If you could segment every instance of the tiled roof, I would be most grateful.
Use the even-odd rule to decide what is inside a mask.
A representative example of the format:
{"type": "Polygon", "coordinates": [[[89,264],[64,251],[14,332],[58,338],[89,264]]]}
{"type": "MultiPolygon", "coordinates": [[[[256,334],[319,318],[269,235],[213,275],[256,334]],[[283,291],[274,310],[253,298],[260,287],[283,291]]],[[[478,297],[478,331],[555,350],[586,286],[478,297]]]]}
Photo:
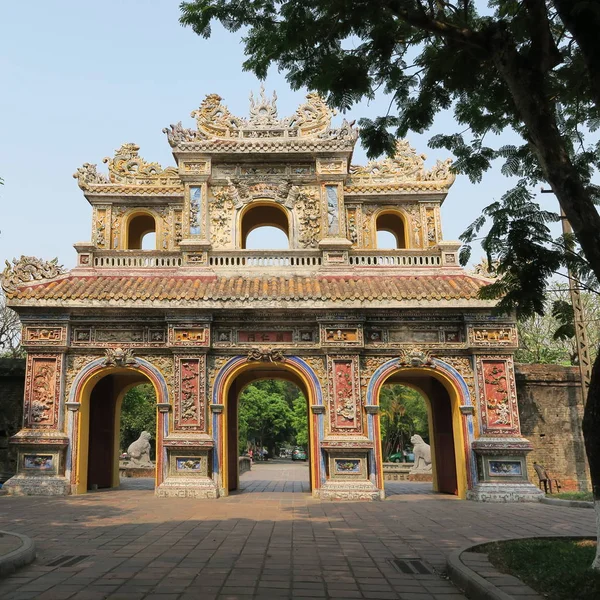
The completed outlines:
{"type": "Polygon", "coordinates": [[[88,302],[118,304],[167,304],[174,301],[178,304],[187,302],[230,303],[270,301],[316,301],[392,302],[415,300],[442,301],[477,300],[477,293],[486,282],[480,278],[458,273],[453,275],[385,276],[289,276],[258,277],[244,276],[172,276],[156,274],[120,276],[112,275],[77,276],[72,274],[50,281],[21,287],[11,296],[12,304],[29,304],[41,300],[45,304],[82,303],[88,302]]]}

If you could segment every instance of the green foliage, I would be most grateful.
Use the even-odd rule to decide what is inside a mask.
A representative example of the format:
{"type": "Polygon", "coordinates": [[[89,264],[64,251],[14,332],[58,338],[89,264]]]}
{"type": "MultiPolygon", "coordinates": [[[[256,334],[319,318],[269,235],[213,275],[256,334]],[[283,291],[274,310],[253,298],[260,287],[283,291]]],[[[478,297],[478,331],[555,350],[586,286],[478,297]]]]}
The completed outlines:
{"type": "Polygon", "coordinates": [[[596,600],[600,595],[600,573],[589,568],[596,552],[595,543],[590,540],[554,539],[529,539],[514,541],[492,543],[480,548],[481,552],[487,552],[490,560],[502,572],[514,575],[545,597],[551,600],[596,600]]]}
{"type": "MultiPolygon", "coordinates": [[[[515,361],[525,363],[542,363],[570,365],[576,365],[578,359],[574,325],[574,314],[570,300],[568,284],[553,283],[548,295],[544,309],[544,315],[534,315],[518,323],[519,343],[519,348],[515,354],[515,361]]],[[[594,293],[584,292],[580,295],[583,311],[583,320],[585,324],[589,343],[590,360],[595,360],[600,342],[600,297],[594,293]]]]}
{"type": "Polygon", "coordinates": [[[143,384],[130,389],[124,396],[122,403],[120,422],[120,439],[121,451],[125,452],[131,443],[138,439],[142,431],[148,431],[151,435],[151,458],[155,460],[156,411],[156,397],[154,387],[150,384],[143,384]]]}
{"type": "Polygon", "coordinates": [[[381,409],[380,419],[383,459],[387,460],[390,455],[403,450],[409,445],[411,436],[418,433],[425,441],[429,441],[428,415],[425,401],[419,392],[411,388],[398,384],[391,384],[382,386],[379,401],[381,409]]]}
{"type": "Polygon", "coordinates": [[[240,451],[244,450],[249,444],[259,447],[265,447],[272,452],[278,447],[286,443],[295,443],[300,446],[308,443],[308,434],[307,407],[305,398],[294,384],[285,381],[270,379],[255,382],[247,386],[240,395],[239,401],[238,424],[238,435],[240,451]]]}

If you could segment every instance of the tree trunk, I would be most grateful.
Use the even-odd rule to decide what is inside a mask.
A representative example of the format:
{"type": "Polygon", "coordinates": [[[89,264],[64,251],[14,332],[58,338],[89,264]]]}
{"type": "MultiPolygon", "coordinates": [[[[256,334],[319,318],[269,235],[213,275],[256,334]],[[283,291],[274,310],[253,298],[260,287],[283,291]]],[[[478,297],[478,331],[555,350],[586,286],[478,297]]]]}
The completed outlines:
{"type": "MultiPolygon", "coordinates": [[[[499,30],[491,43],[493,59],[500,74],[508,85],[518,113],[522,120],[528,133],[529,141],[538,158],[540,166],[546,179],[552,188],[596,277],[600,280],[600,216],[570,158],[567,147],[557,126],[555,108],[547,93],[543,74],[519,54],[505,31],[499,30]]],[[[598,537],[600,538],[600,354],[595,361],[583,419],[583,431],[587,457],[589,461],[596,515],[598,537]]],[[[591,566],[600,571],[600,550],[591,566]]]]}
{"type": "Polygon", "coordinates": [[[517,112],[525,125],[531,145],[546,179],[552,188],[596,277],[600,280],[600,216],[587,190],[570,158],[567,146],[557,126],[555,107],[549,99],[544,80],[544,75],[519,54],[507,32],[499,29],[491,41],[491,53],[499,73],[509,87],[517,112]]]}
{"type": "MultiPolygon", "coordinates": [[[[582,426],[585,444],[590,470],[594,500],[594,505],[596,516],[597,529],[600,534],[600,353],[598,354],[592,370],[590,385],[587,398],[582,426]]],[[[600,544],[598,544],[595,559],[592,566],[595,569],[600,570],[600,544]]]]}
{"type": "Polygon", "coordinates": [[[598,9],[598,5],[588,1],[576,0],[554,0],[554,4],[564,25],[573,36],[583,55],[589,74],[589,85],[597,106],[600,107],[600,45],[598,41],[598,33],[600,29],[600,13],[598,9]]]}

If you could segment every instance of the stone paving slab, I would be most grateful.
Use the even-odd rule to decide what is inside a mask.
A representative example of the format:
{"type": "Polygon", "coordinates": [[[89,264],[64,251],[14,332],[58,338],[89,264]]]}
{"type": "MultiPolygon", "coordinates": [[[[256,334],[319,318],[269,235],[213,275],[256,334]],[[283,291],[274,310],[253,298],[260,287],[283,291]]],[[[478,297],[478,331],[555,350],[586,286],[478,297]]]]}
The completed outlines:
{"type": "Polygon", "coordinates": [[[24,534],[35,540],[38,560],[0,582],[0,598],[6,600],[42,599],[46,600],[143,599],[184,600],[349,598],[413,600],[456,600],[466,598],[446,577],[446,561],[451,552],[467,546],[497,539],[546,535],[592,535],[596,531],[593,511],[536,504],[483,504],[463,501],[413,488],[413,493],[395,494],[382,503],[319,502],[308,494],[283,492],[243,492],[218,500],[156,498],[149,489],[118,490],[64,498],[24,497],[0,497],[0,528],[24,534]],[[405,573],[394,564],[394,559],[419,559],[429,573],[405,573]],[[73,564],[58,560],[67,555],[79,560],[73,564]]]}

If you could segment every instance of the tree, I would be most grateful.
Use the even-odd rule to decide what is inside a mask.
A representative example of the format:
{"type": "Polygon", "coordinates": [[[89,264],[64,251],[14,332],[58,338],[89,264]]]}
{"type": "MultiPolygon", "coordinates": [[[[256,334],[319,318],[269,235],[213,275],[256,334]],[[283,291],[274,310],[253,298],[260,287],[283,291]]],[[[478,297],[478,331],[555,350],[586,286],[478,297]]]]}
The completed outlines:
{"type": "Polygon", "coordinates": [[[415,434],[420,434],[427,442],[429,438],[428,416],[425,402],[420,393],[413,389],[399,384],[391,384],[383,386],[380,393],[381,419],[380,418],[383,457],[386,461],[391,454],[403,450],[410,442],[410,438],[415,434]]]}
{"type": "MultiPolygon", "coordinates": [[[[503,173],[520,178],[515,188],[484,210],[482,216],[466,231],[463,240],[470,244],[488,219],[492,224],[483,245],[490,261],[497,260],[498,281],[483,291],[484,296],[500,298],[499,307],[525,317],[544,312],[549,276],[568,265],[596,291],[600,272],[600,215],[595,206],[600,193],[590,179],[600,163],[599,142],[589,142],[589,133],[600,127],[600,8],[597,0],[491,0],[486,4],[472,0],[255,0],[194,0],[181,3],[181,23],[208,38],[213,19],[232,31],[243,29],[247,68],[263,79],[272,63],[285,72],[292,89],[303,86],[325,95],[330,105],[345,110],[363,98],[373,98],[378,91],[390,95],[389,112],[373,120],[361,119],[361,138],[370,157],[392,152],[395,138],[429,129],[439,111],[452,110],[459,127],[457,133],[435,136],[429,144],[451,150],[456,157],[453,169],[477,182],[496,158],[504,160],[503,173]],[[542,209],[534,202],[531,187],[542,182],[550,185],[575,234],[553,238],[547,225],[560,217],[542,209]],[[521,144],[491,147],[495,135],[508,129],[520,136],[521,144]]],[[[595,360],[585,411],[583,427],[597,513],[600,524],[600,359],[595,360]]],[[[592,567],[600,570],[600,545],[592,567]]],[[[468,261],[469,246],[460,257],[468,261]]]]}
{"type": "MultiPolygon", "coordinates": [[[[519,341],[519,348],[515,354],[515,361],[526,363],[544,363],[570,365],[578,365],[577,346],[575,336],[573,308],[570,303],[568,285],[556,283],[548,295],[545,315],[536,314],[518,323],[519,341]]],[[[600,342],[600,296],[587,292],[581,294],[584,314],[583,319],[585,323],[590,347],[590,357],[594,361],[600,342]]]]}
{"type": "Polygon", "coordinates": [[[16,312],[6,306],[5,296],[0,289],[0,357],[13,358],[19,358],[23,356],[23,352],[20,343],[21,326],[19,318],[16,312]]]}
{"type": "Polygon", "coordinates": [[[130,444],[138,439],[143,430],[151,434],[150,445],[151,443],[151,459],[155,459],[156,408],[156,396],[154,388],[151,384],[141,384],[129,390],[125,395],[122,402],[120,422],[120,443],[122,451],[126,451],[130,444]]]}
{"type": "Polygon", "coordinates": [[[238,432],[240,448],[244,448],[250,442],[261,448],[265,447],[272,453],[277,445],[290,438],[292,434],[292,409],[284,394],[284,388],[283,383],[276,380],[264,380],[248,385],[243,391],[239,398],[238,432]]]}

